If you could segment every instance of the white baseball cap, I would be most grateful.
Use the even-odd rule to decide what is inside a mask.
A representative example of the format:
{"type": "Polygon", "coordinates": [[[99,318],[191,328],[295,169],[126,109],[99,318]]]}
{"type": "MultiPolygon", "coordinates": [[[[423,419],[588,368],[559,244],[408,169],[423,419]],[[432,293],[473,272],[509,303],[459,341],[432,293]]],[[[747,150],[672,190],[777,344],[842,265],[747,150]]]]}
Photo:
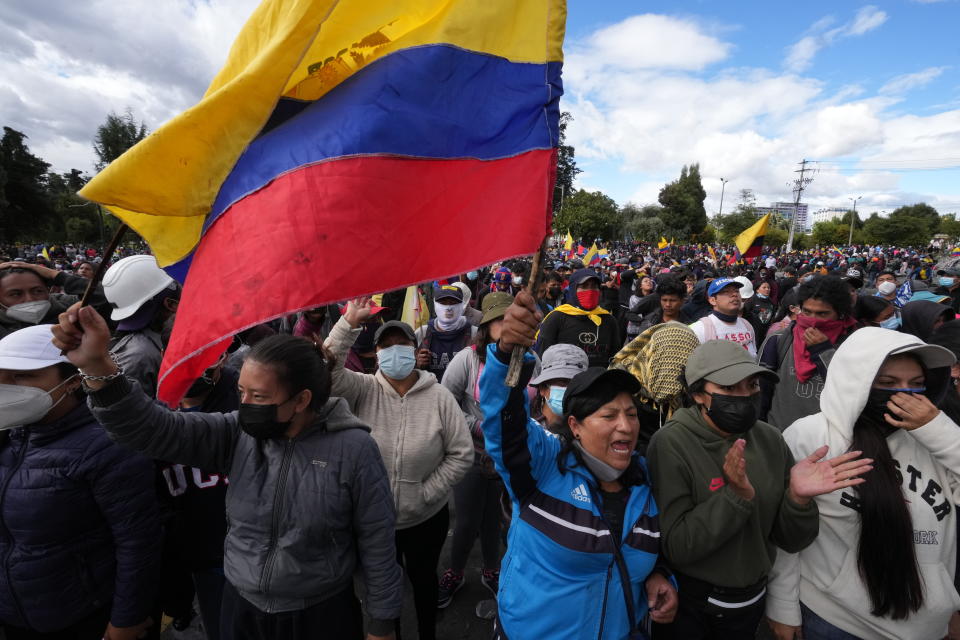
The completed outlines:
{"type": "Polygon", "coordinates": [[[51,324],[27,327],[13,332],[0,340],[0,370],[29,371],[45,368],[60,363],[69,363],[69,361],[52,342],[51,324]]]}

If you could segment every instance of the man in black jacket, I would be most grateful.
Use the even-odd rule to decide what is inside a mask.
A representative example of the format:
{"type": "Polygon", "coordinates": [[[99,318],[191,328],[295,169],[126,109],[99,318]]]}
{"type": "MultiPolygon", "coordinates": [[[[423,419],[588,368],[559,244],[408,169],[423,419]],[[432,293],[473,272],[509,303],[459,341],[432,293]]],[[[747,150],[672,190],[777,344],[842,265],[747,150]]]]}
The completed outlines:
{"type": "Polygon", "coordinates": [[[535,349],[539,355],[551,346],[560,343],[572,344],[581,348],[588,355],[590,366],[607,366],[611,358],[619,351],[621,344],[619,329],[615,318],[609,311],[599,306],[600,296],[600,279],[596,272],[590,269],[580,269],[571,276],[567,297],[567,303],[558,307],[543,320],[535,349]]]}

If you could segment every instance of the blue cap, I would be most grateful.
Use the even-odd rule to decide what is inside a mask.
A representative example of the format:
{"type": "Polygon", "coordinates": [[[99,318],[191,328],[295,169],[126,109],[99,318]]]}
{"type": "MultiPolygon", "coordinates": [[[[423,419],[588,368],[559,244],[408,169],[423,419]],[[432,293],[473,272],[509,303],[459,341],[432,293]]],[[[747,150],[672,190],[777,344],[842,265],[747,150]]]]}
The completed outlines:
{"type": "Polygon", "coordinates": [[[738,289],[744,285],[732,278],[720,278],[712,281],[708,290],[708,297],[713,297],[724,288],[731,285],[736,286],[738,289]]]}

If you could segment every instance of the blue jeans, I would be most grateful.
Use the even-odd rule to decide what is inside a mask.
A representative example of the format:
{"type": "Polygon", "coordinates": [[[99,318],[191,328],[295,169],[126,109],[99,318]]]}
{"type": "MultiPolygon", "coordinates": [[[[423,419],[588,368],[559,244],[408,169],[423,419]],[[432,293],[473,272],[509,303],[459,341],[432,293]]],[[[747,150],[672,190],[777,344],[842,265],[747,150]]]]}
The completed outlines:
{"type": "Polygon", "coordinates": [[[833,625],[819,616],[801,602],[802,622],[802,632],[804,640],[860,640],[860,638],[843,630],[833,625]]]}

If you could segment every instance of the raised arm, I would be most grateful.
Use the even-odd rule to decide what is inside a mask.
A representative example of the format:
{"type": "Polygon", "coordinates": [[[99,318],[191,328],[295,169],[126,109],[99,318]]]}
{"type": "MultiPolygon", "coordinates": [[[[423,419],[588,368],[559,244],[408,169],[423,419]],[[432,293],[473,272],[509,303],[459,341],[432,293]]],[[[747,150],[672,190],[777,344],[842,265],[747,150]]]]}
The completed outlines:
{"type": "Polygon", "coordinates": [[[324,344],[336,358],[336,364],[331,374],[332,380],[331,395],[345,398],[354,412],[360,400],[369,387],[377,384],[373,376],[345,369],[344,364],[349,351],[361,332],[361,323],[369,317],[370,313],[371,298],[367,297],[349,301],[346,311],[334,326],[324,344]]]}
{"type": "Polygon", "coordinates": [[[123,376],[114,377],[118,370],[107,350],[110,335],[104,319],[90,307],[79,308],[78,303],[60,315],[60,323],[53,326],[53,344],[66,352],[67,357],[84,375],[113,377],[108,381],[87,379],[85,383],[90,394],[90,403],[94,415],[114,440],[148,456],[224,473],[228,472],[237,438],[242,437],[234,414],[176,413],[148,398],[136,383],[123,376]]]}
{"type": "Polygon", "coordinates": [[[531,376],[535,360],[533,354],[527,353],[524,358],[524,367],[517,387],[510,389],[505,383],[513,345],[529,346],[533,343],[538,316],[533,298],[525,292],[520,292],[505,314],[500,345],[489,345],[484,369],[480,377],[480,404],[484,416],[483,429],[486,451],[491,457],[511,496],[516,502],[523,504],[535,490],[537,481],[546,474],[555,462],[560,446],[558,440],[550,435],[529,417],[526,385],[531,376]]]}

